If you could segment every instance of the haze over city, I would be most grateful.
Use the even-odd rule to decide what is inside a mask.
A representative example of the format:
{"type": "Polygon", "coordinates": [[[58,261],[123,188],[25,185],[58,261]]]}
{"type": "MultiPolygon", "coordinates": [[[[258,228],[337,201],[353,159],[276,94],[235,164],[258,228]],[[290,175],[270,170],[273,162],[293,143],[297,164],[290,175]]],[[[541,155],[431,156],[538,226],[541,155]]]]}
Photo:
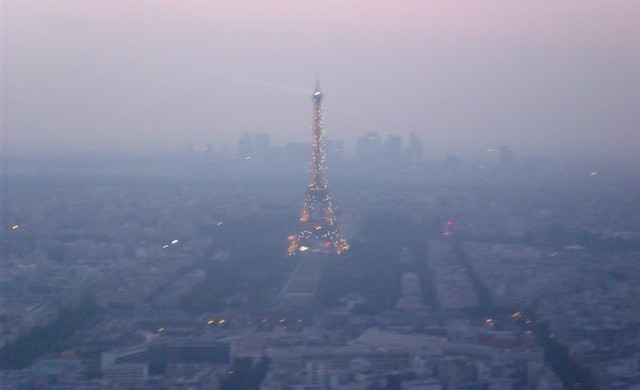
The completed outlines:
{"type": "Polygon", "coordinates": [[[6,0],[2,2],[0,197],[0,387],[4,390],[185,390],[639,390],[640,384],[640,10],[639,1],[340,1],[6,0]]]}
{"type": "Polygon", "coordinates": [[[298,92],[313,90],[314,74],[320,72],[322,88],[327,93],[325,126],[329,137],[344,140],[348,153],[354,150],[356,138],[366,131],[394,132],[406,137],[413,130],[425,141],[425,154],[439,158],[452,153],[475,154],[492,147],[508,145],[519,154],[533,156],[590,156],[634,159],[640,140],[640,30],[638,1],[484,1],[471,4],[464,1],[271,1],[155,1],[5,0],[2,9],[3,140],[6,152],[75,152],[86,150],[148,152],[183,150],[188,143],[232,146],[242,133],[270,133],[274,144],[308,141],[308,100],[298,92]]]}

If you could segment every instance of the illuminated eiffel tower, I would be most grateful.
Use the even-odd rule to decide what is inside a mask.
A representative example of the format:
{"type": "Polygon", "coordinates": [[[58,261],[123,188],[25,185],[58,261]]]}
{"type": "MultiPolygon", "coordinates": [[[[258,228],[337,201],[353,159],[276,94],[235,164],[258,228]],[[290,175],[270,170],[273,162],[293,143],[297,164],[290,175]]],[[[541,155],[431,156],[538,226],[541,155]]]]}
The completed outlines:
{"type": "Polygon", "coordinates": [[[323,96],[316,79],[316,87],[313,93],[312,153],[309,171],[309,178],[306,197],[300,216],[300,231],[295,235],[289,236],[288,254],[292,255],[298,252],[313,251],[327,251],[332,248],[338,255],[344,252],[350,247],[339,230],[328,190],[326,174],[326,155],[324,142],[323,119],[323,96]]]}

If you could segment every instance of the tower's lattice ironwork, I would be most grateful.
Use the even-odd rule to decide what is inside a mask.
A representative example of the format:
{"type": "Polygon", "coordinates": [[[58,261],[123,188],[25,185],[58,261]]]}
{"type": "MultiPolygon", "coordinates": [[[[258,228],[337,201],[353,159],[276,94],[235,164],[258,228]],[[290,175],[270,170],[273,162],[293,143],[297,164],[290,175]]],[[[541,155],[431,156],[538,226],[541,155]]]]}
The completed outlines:
{"type": "Polygon", "coordinates": [[[326,157],[323,126],[323,95],[317,83],[312,96],[313,106],[311,160],[309,170],[309,178],[306,197],[299,219],[300,229],[297,234],[289,237],[288,255],[292,255],[298,252],[321,249],[326,250],[332,248],[339,254],[344,252],[350,247],[339,230],[328,190],[326,174],[326,157]]]}

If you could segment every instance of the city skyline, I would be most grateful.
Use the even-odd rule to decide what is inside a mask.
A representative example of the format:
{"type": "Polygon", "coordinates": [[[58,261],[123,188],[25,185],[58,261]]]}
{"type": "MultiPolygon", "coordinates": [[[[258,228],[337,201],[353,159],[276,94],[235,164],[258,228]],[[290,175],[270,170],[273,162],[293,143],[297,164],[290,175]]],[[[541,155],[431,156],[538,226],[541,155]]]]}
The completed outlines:
{"type": "Polygon", "coordinates": [[[440,157],[453,153],[468,154],[507,144],[519,155],[557,155],[610,157],[636,159],[635,149],[640,142],[638,105],[640,98],[638,31],[634,19],[640,5],[633,1],[601,2],[526,2],[515,5],[501,0],[471,7],[459,2],[440,4],[416,2],[395,6],[388,2],[339,4],[331,1],[305,6],[282,0],[269,7],[247,1],[226,7],[195,1],[176,6],[170,3],[142,1],[133,6],[117,2],[29,1],[3,3],[3,151],[24,153],[81,151],[87,149],[125,151],[176,151],[191,143],[233,144],[242,133],[271,133],[275,144],[306,141],[308,122],[301,96],[316,70],[321,72],[323,88],[328,92],[326,127],[352,151],[358,137],[367,131],[407,133],[415,131],[424,142],[425,154],[440,157]]]}

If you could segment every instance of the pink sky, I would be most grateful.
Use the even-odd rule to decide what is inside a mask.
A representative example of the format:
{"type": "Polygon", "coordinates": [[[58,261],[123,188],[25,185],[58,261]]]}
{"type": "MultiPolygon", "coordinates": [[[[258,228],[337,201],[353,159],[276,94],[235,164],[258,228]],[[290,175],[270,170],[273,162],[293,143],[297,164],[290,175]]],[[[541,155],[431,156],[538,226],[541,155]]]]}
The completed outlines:
{"type": "Polygon", "coordinates": [[[327,134],[351,143],[365,131],[408,133],[416,129],[435,154],[470,151],[478,145],[508,144],[526,153],[544,153],[574,148],[576,153],[596,151],[604,142],[631,155],[630,143],[639,144],[640,1],[337,1],[289,1],[65,0],[6,0],[3,5],[3,80],[6,140],[11,148],[79,148],[96,144],[112,149],[181,148],[189,142],[233,145],[241,132],[271,132],[276,143],[307,140],[310,111],[309,97],[267,87],[277,83],[311,89],[315,72],[320,70],[326,97],[327,134]]]}

